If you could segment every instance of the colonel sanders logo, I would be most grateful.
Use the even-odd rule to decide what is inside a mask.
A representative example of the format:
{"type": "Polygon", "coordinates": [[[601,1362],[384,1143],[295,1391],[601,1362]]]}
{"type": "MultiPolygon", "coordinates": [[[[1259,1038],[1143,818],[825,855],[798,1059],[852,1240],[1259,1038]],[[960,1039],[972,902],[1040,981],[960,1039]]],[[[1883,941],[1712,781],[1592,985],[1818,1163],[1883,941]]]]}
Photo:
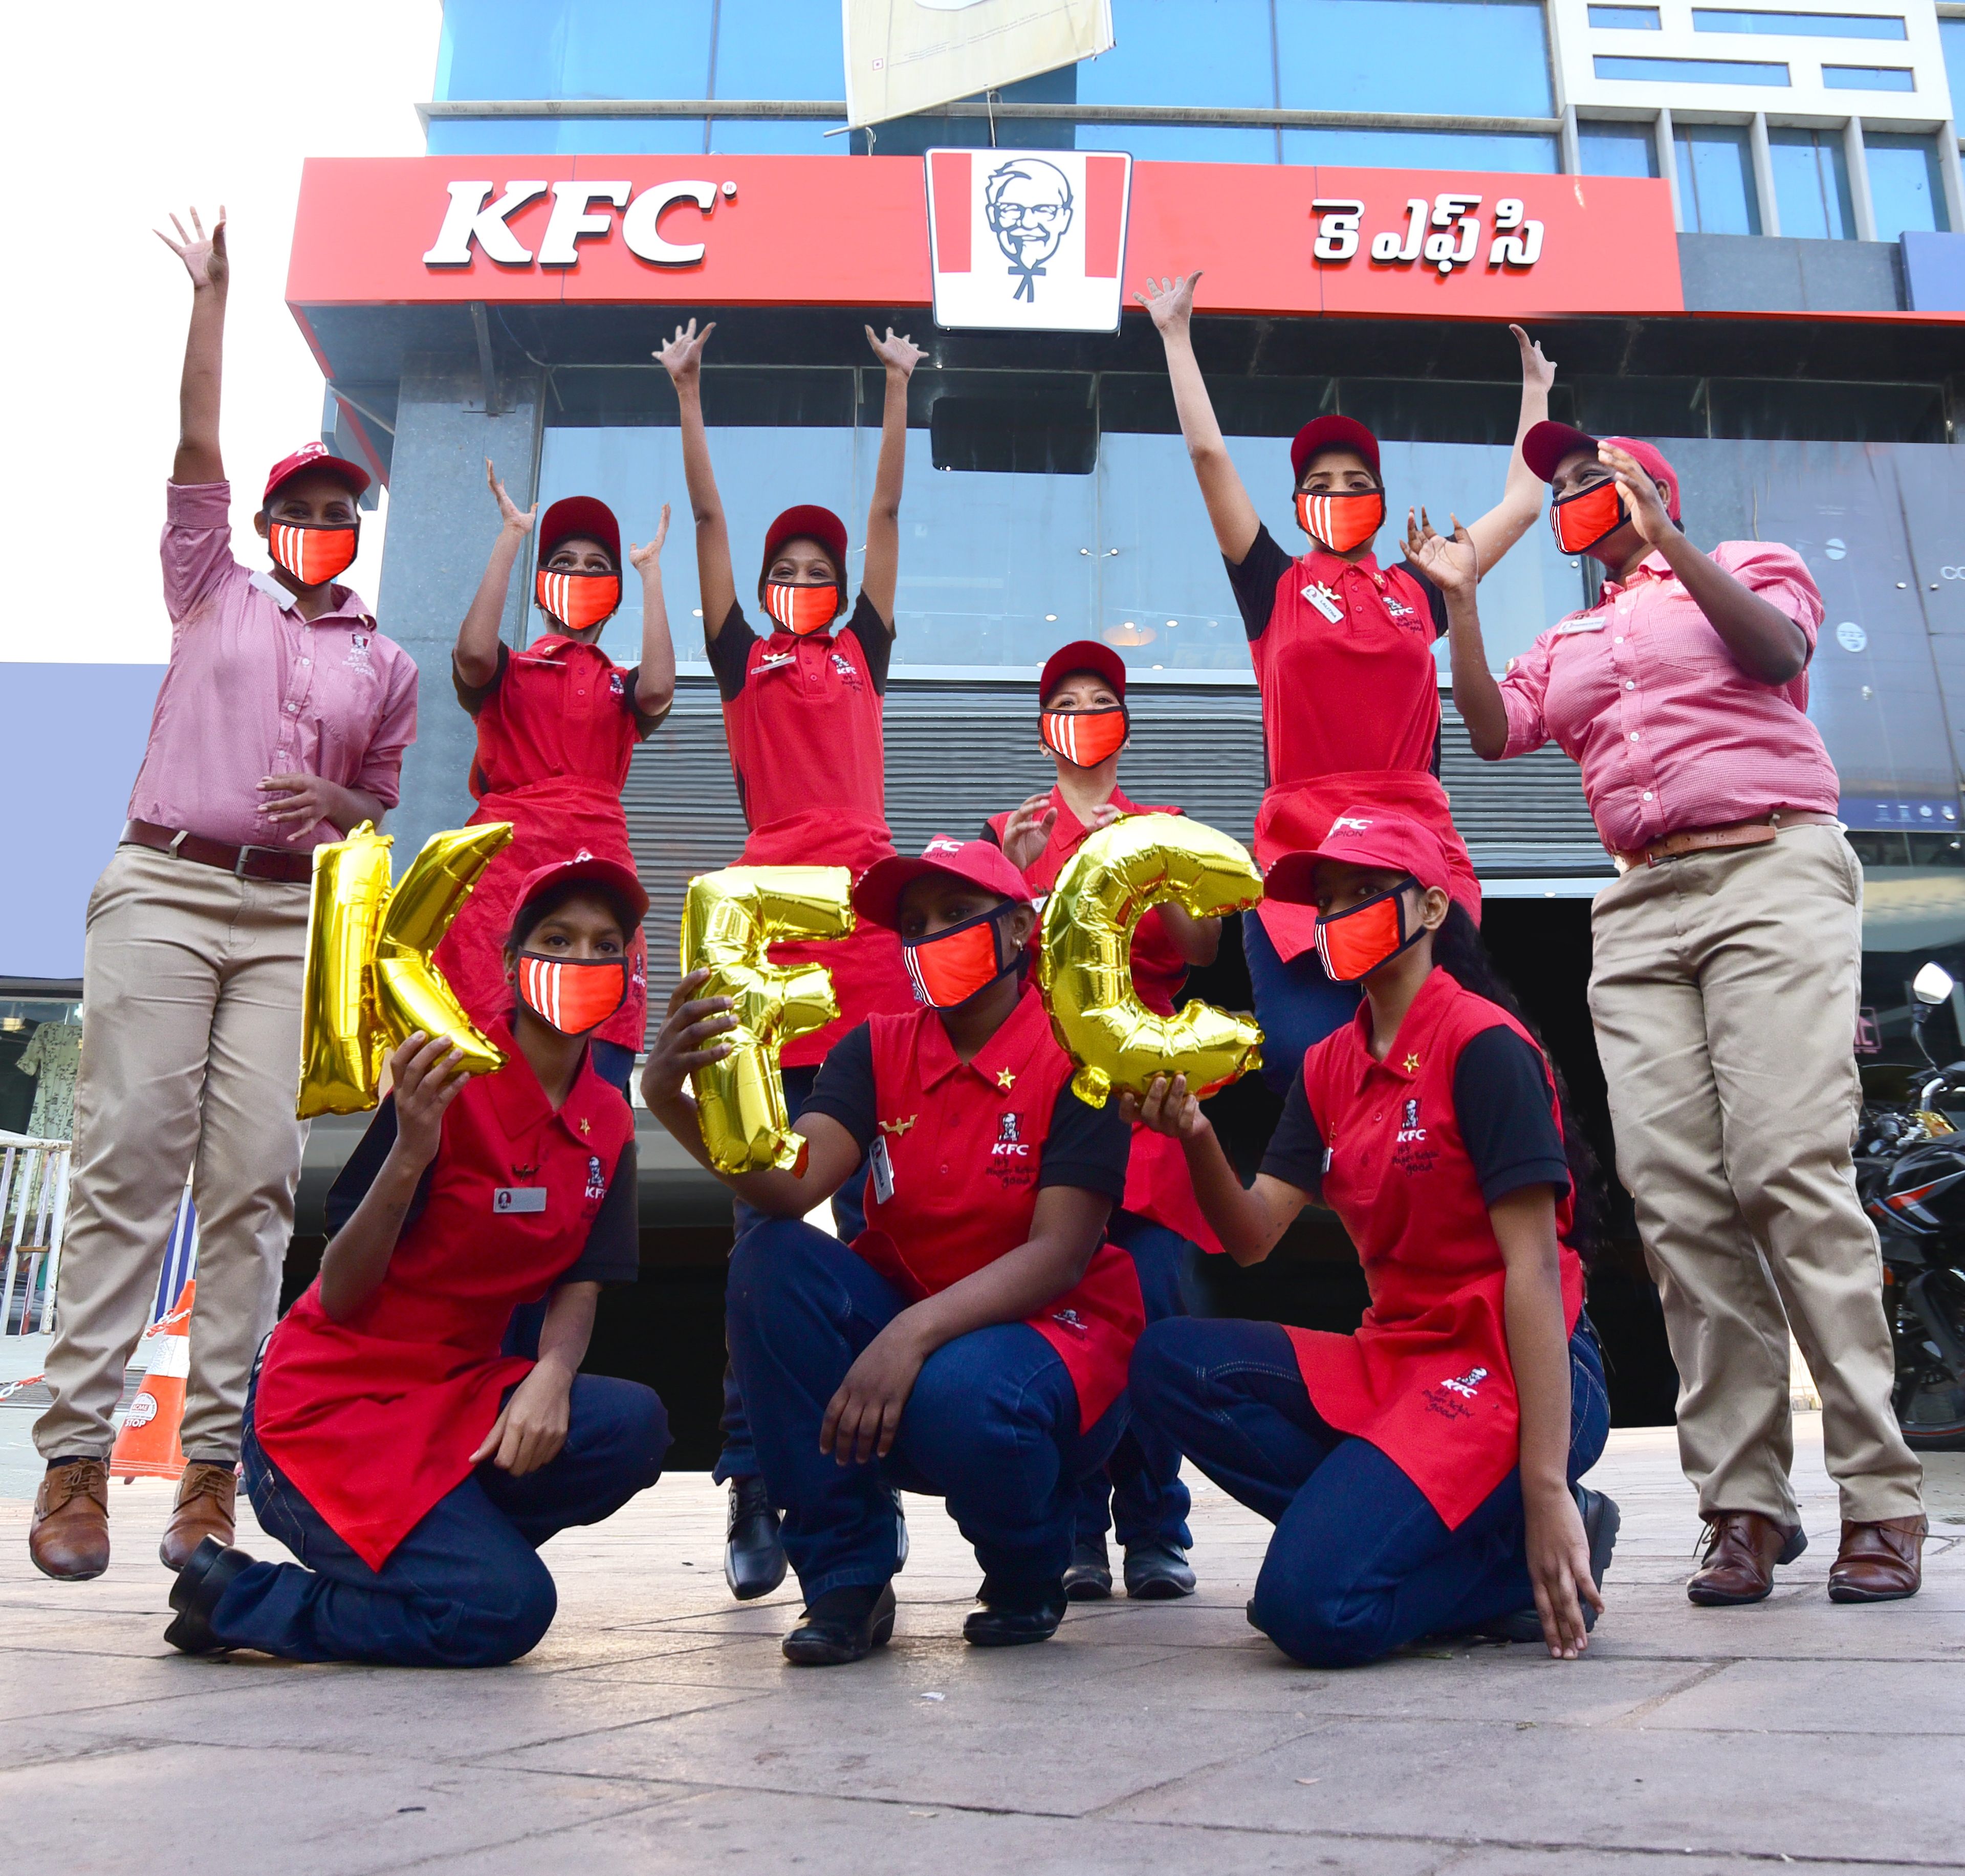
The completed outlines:
{"type": "Polygon", "coordinates": [[[1041,158],[1028,158],[1005,163],[989,175],[985,185],[986,214],[989,227],[1018,284],[1012,298],[1035,303],[1035,279],[1046,272],[1044,263],[1055,254],[1073,223],[1076,206],[1070,182],[1057,165],[1041,158]]]}
{"type": "Polygon", "coordinates": [[[1006,1112],[999,1116],[999,1141],[1015,1142],[1020,1139],[1020,1116],[1017,1112],[1006,1112]]]}

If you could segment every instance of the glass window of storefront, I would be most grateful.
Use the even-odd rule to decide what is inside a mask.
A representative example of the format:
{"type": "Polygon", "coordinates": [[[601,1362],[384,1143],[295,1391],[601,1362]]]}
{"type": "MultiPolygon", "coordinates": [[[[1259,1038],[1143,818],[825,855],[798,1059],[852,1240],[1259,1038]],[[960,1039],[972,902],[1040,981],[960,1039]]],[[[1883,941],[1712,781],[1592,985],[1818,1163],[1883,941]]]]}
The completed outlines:
{"type": "Polygon", "coordinates": [[[1790,237],[1841,240],[1854,238],[1855,225],[1844,139],[1839,130],[1772,127],[1768,131],[1769,150],[1782,234],[1790,237]]]}
{"type": "Polygon", "coordinates": [[[1965,17],[1944,17],[1938,22],[1943,53],[1955,110],[1959,100],[1965,98],[1965,17]]]}
{"type": "Polygon", "coordinates": [[[1675,123],[1674,127],[1682,221],[1687,230],[1708,233],[1759,234],[1761,224],[1753,180],[1748,132],[1745,127],[1675,123]]]}
{"type": "Polygon", "coordinates": [[[1278,99],[1283,108],[1546,116],[1555,108],[1543,7],[1529,0],[1275,0],[1278,99]]]}
{"type": "Polygon", "coordinates": [[[1577,125],[1579,155],[1584,174],[1655,179],[1659,174],[1657,134],[1651,124],[1583,120],[1577,125]]]}
{"type": "Polygon", "coordinates": [[[1947,231],[1950,229],[1936,140],[1928,136],[1874,132],[1865,130],[1865,154],[1878,240],[1894,240],[1904,231],[1947,231]]]}
{"type": "MultiPolygon", "coordinates": [[[[667,0],[652,8],[644,0],[445,0],[435,97],[451,99],[521,99],[539,98],[692,98],[709,95],[712,0],[667,0]]],[[[799,91],[767,95],[792,97],[812,95],[799,91]]]]}

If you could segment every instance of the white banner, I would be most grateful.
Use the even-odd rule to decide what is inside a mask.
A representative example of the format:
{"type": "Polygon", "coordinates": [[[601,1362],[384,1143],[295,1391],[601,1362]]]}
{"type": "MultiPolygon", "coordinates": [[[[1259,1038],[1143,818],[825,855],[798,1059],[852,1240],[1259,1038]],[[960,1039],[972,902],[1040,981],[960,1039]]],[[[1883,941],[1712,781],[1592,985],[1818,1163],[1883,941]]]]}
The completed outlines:
{"type": "Polygon", "coordinates": [[[932,108],[969,95],[1008,85],[1104,52],[1114,44],[1109,0],[842,0],[846,94],[850,123],[857,127],[932,108]]]}

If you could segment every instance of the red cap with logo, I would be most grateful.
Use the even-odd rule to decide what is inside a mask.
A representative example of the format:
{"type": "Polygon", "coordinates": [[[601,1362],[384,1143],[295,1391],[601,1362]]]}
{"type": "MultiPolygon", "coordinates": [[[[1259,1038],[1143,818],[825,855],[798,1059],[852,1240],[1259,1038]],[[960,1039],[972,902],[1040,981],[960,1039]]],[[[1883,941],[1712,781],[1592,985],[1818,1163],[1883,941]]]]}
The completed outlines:
{"type": "Polygon", "coordinates": [[[851,900],[857,911],[871,922],[889,929],[899,929],[900,900],[906,888],[916,879],[937,872],[973,884],[999,896],[1028,905],[1034,903],[1024,878],[993,842],[980,840],[960,841],[943,834],[931,838],[919,858],[889,855],[867,870],[854,890],[851,900]]]}
{"type": "Polygon", "coordinates": [[[1126,668],[1123,659],[1109,647],[1096,641],[1082,640],[1068,644],[1053,654],[1044,667],[1040,681],[1039,698],[1040,703],[1049,697],[1057,684],[1067,677],[1082,672],[1095,675],[1124,700],[1126,687],[1126,668]]]}
{"type": "Polygon", "coordinates": [[[1339,861],[1361,867],[1411,874],[1422,887],[1452,890],[1452,878],[1446,848],[1432,829],[1409,817],[1358,806],[1339,815],[1317,850],[1284,855],[1271,867],[1263,882],[1266,898],[1291,903],[1314,903],[1313,883],[1316,867],[1323,861],[1339,861]]]}
{"type": "Polygon", "coordinates": [[[1333,414],[1317,417],[1300,430],[1291,444],[1291,458],[1294,477],[1300,484],[1309,463],[1318,452],[1333,449],[1343,449],[1354,452],[1365,461],[1375,478],[1382,480],[1378,442],[1373,433],[1362,423],[1349,417],[1333,414]]]}
{"type": "Polygon", "coordinates": [[[545,511],[539,528],[539,552],[542,565],[559,545],[571,537],[593,539],[607,551],[618,570],[621,564],[620,532],[617,519],[608,505],[594,497],[576,495],[557,501],[545,511]]]}
{"type": "Polygon", "coordinates": [[[645,917],[650,901],[632,867],[582,850],[571,858],[542,866],[529,874],[522,883],[515,905],[521,910],[540,894],[566,883],[590,883],[610,888],[632,909],[637,925],[645,917]]]}
{"type": "Polygon", "coordinates": [[[767,531],[764,551],[766,566],[786,540],[802,537],[815,540],[831,555],[842,583],[844,578],[848,542],[847,532],[842,520],[829,509],[815,504],[803,504],[788,509],[778,516],[767,531]]]}
{"type": "Polygon", "coordinates": [[[333,473],[346,483],[357,499],[367,491],[371,479],[368,474],[352,462],[332,455],[324,443],[314,439],[276,462],[269,473],[262,497],[262,508],[282,484],[299,474],[317,470],[333,473]]]}
{"type": "Polygon", "coordinates": [[[1635,458],[1648,475],[1666,488],[1668,513],[1675,523],[1681,519],[1679,481],[1671,463],[1655,446],[1639,439],[1615,436],[1600,439],[1574,426],[1548,420],[1532,426],[1522,439],[1523,460],[1533,474],[1545,482],[1552,482],[1563,460],[1583,450],[1595,455],[1603,442],[1624,450],[1635,458]]]}

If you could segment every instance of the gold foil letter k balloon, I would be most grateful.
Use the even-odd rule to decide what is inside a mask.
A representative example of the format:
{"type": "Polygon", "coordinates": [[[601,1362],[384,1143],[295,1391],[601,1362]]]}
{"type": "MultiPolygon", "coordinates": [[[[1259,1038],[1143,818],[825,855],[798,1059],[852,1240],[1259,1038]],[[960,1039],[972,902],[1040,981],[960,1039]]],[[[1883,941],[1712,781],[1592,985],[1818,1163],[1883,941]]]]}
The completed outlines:
{"type": "Polygon", "coordinates": [[[494,823],[433,835],[400,884],[390,888],[391,836],[379,835],[365,822],[344,841],[316,848],[305,961],[298,1118],[363,1111],[376,1105],[386,1053],[415,1031],[448,1039],[463,1054],[465,1071],[484,1073],[502,1066],[506,1058],[472,1024],[429,957],[486,865],[512,837],[510,823],[494,823]]]}
{"type": "Polygon", "coordinates": [[[1060,875],[1044,910],[1038,977],[1056,1035],[1077,1068],[1072,1088],[1089,1105],[1101,1107],[1113,1089],[1144,1095],[1156,1076],[1185,1075],[1195,1092],[1210,1092],[1261,1063],[1262,1031],[1253,1022],[1194,1000],[1166,1018],[1149,1010],[1136,996],[1130,953],[1135,927],[1151,906],[1172,901],[1197,918],[1223,915],[1256,904],[1262,897],[1261,875],[1247,851],[1227,835],[1179,816],[1147,814],[1125,817],[1088,838],[1060,875]]]}
{"type": "Polygon", "coordinates": [[[842,937],[854,930],[851,871],[845,867],[773,866],[728,869],[693,878],[687,889],[681,935],[681,962],[683,975],[706,967],[712,974],[699,996],[730,998],[738,1026],[720,1037],[732,1052],[693,1076],[703,1138],[716,1169],[728,1175],[773,1167],[802,1172],[807,1142],[790,1128],[779,1063],[782,1044],[822,1027],[839,1015],[829,970],[816,963],[783,969],[769,963],[767,948],[773,942],[842,937]]]}

